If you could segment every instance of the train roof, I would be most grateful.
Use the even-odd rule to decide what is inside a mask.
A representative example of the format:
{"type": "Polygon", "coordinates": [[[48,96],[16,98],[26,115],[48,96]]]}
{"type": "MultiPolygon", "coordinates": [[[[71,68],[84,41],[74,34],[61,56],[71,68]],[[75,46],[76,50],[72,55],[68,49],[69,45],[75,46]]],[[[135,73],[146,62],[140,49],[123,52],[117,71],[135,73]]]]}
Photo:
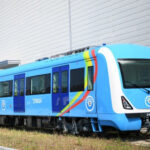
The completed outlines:
{"type": "Polygon", "coordinates": [[[139,45],[131,44],[118,44],[114,45],[108,45],[107,48],[109,48],[113,54],[116,59],[133,59],[131,58],[136,59],[150,59],[150,47],[143,46],[139,45]]]}
{"type": "MultiPolygon", "coordinates": [[[[0,71],[0,77],[13,74],[19,74],[27,71],[34,70],[42,68],[46,68],[51,66],[55,67],[56,65],[60,66],[58,65],[65,65],[65,64],[73,62],[83,60],[84,58],[83,59],[83,54],[84,50],[83,52],[75,53],[74,53],[70,55],[63,56],[51,58],[45,60],[37,61],[27,64],[22,65],[15,67],[3,70],[0,71]]],[[[97,50],[101,47],[99,46],[95,46],[93,47],[89,47],[88,51],[90,51],[94,48],[96,51],[97,54],[97,50]]],[[[87,51],[86,49],[85,51],[87,51]]]]}
{"type": "MultiPolygon", "coordinates": [[[[15,74],[19,74],[27,71],[34,70],[42,68],[44,68],[52,66],[60,65],[64,65],[67,63],[71,63],[71,62],[83,60],[83,53],[84,51],[81,52],[65,56],[61,56],[61,57],[47,59],[42,61],[38,61],[31,63],[27,64],[12,68],[3,70],[0,71],[0,77],[7,75],[15,74]]],[[[121,58],[141,58],[146,59],[144,58],[150,59],[150,48],[148,47],[138,45],[130,44],[112,44],[114,45],[97,46],[93,46],[88,48],[88,51],[90,51],[93,49],[95,49],[95,54],[97,55],[98,50],[102,47],[106,47],[110,49],[111,50],[113,54],[116,59],[121,58]]]]}

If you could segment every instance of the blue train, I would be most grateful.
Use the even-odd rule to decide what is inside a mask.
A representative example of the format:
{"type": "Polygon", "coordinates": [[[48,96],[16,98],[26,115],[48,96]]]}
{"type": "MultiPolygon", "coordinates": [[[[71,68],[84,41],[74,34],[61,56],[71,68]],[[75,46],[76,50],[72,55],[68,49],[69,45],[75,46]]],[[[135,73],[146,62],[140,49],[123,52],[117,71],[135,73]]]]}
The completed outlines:
{"type": "Polygon", "coordinates": [[[118,44],[114,45],[95,46],[77,50],[63,54],[63,56],[55,57],[41,61],[39,61],[21,66],[0,71],[0,125],[23,126],[27,127],[46,128],[60,130],[64,132],[71,132],[76,134],[82,132],[102,132],[104,127],[112,127],[122,131],[132,131],[139,130],[148,131],[150,127],[150,48],[131,44],[118,44]]]}

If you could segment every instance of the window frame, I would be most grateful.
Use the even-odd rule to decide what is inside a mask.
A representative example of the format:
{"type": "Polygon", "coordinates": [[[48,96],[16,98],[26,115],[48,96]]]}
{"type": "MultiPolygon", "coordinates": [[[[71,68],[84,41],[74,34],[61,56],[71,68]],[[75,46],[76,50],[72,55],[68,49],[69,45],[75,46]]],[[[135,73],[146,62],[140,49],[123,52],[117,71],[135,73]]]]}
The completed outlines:
{"type": "Polygon", "coordinates": [[[125,83],[125,76],[123,70],[123,68],[121,62],[124,61],[138,62],[139,61],[150,61],[150,59],[128,59],[124,58],[126,59],[119,59],[117,60],[118,62],[119,67],[121,75],[122,85],[123,83],[123,88],[127,89],[131,89],[142,88],[150,88],[150,87],[144,86],[137,86],[139,85],[135,86],[134,85],[130,86],[127,86],[125,83]]]}
{"type": "Polygon", "coordinates": [[[68,79],[69,79],[68,76],[69,78],[68,70],[65,70],[61,72],[61,93],[68,93],[69,88],[69,84],[68,83],[69,82],[68,79]],[[62,83],[63,79],[62,81],[63,78],[62,77],[64,72],[68,73],[67,74],[66,80],[67,79],[65,83],[67,83],[66,85],[67,85],[66,90],[64,92],[63,89],[64,88],[66,87],[63,87],[63,82],[62,83]]]}
{"type": "Polygon", "coordinates": [[[94,79],[93,81],[94,73],[94,66],[88,66],[87,69],[88,74],[87,75],[87,90],[89,91],[93,91],[94,89],[94,81],[93,83],[94,79]],[[91,82],[92,80],[92,89],[89,89],[89,85],[88,87],[89,83],[89,79],[88,81],[89,77],[89,69],[92,68],[92,75],[91,80],[92,78],[91,82]]]}
{"type": "Polygon", "coordinates": [[[70,92],[75,92],[84,91],[85,89],[84,85],[85,83],[84,74],[85,76],[85,69],[83,66],[82,68],[78,68],[70,69],[70,92]],[[82,70],[83,75],[82,76],[82,88],[78,90],[76,89],[78,88],[73,89],[72,85],[73,87],[72,83],[73,84],[72,78],[73,80],[72,76],[72,72],[76,70],[77,71],[78,70],[82,70]]]}
{"type": "Polygon", "coordinates": [[[51,92],[51,73],[46,73],[48,74],[43,74],[27,77],[26,78],[26,86],[25,91],[26,89],[26,95],[37,95],[46,94],[50,94],[51,92]],[[43,93],[40,92],[36,93],[31,93],[31,89],[32,89],[31,85],[31,81],[33,78],[40,77],[40,76],[44,76],[44,88],[45,92],[43,93]],[[47,83],[47,78],[49,80],[47,83]]]}
{"type": "Polygon", "coordinates": [[[19,96],[24,96],[25,95],[25,79],[24,78],[19,79],[20,81],[19,83],[20,83],[20,91],[19,91],[19,96]],[[21,83],[23,83],[22,85],[21,83]],[[24,90],[22,91],[22,90],[24,90]],[[22,82],[23,81],[23,82],[22,82]],[[23,85],[23,86],[22,86],[23,85]],[[23,93],[22,93],[23,92],[23,93]]]}
{"type": "Polygon", "coordinates": [[[55,72],[53,73],[52,82],[52,93],[54,94],[58,94],[59,93],[59,72],[55,72]],[[54,92],[54,75],[57,74],[58,76],[58,83],[57,81],[58,85],[57,84],[58,87],[56,87],[56,92],[54,92]]]}
{"type": "Polygon", "coordinates": [[[14,80],[14,96],[18,96],[19,93],[18,88],[18,80],[14,80]]]}
{"type": "MultiPolygon", "coordinates": [[[[8,93],[8,95],[4,95],[4,90],[3,93],[1,96],[0,94],[0,98],[5,97],[12,97],[14,95],[12,94],[13,88],[12,90],[13,86],[13,80],[6,80],[8,81],[4,81],[0,82],[0,84],[3,84],[7,82],[8,82],[9,95],[8,93]]],[[[4,85],[2,85],[2,86],[3,86],[4,85]]]]}

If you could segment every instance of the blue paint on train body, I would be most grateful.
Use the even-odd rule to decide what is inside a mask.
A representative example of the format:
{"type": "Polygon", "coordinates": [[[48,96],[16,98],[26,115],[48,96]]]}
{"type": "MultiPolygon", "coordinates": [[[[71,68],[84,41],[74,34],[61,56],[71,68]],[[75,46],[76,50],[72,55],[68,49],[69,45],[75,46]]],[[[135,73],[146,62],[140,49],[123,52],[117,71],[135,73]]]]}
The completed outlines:
{"type": "MultiPolygon", "coordinates": [[[[127,114],[131,115],[135,114],[150,113],[149,98],[148,100],[150,94],[146,93],[143,88],[125,88],[124,86],[122,73],[119,65],[118,60],[129,60],[133,59],[137,60],[150,60],[150,48],[147,47],[129,44],[119,44],[117,45],[110,45],[93,47],[89,49],[89,53],[90,59],[85,60],[83,56],[84,51],[80,53],[58,58],[45,60],[33,63],[28,64],[13,68],[0,71],[0,82],[12,80],[13,82],[12,96],[8,97],[0,97],[0,115],[27,116],[59,116],[58,113],[64,112],[76,103],[84,98],[82,102],[71,109],[66,113],[64,113],[62,117],[68,117],[97,118],[99,126],[111,126],[123,131],[136,130],[140,130],[142,126],[142,118],[138,115],[134,117],[128,118],[127,114]],[[84,83],[86,79],[86,62],[91,61],[94,68],[94,74],[96,69],[95,59],[97,59],[98,70],[97,71],[97,78],[93,86],[93,91],[89,92],[88,96],[84,96],[87,90],[86,86],[84,91],[70,92],[70,70],[80,68],[84,68],[84,83]],[[26,90],[24,90],[24,96],[21,97],[20,95],[16,98],[14,94],[15,92],[14,83],[15,85],[15,80],[18,80],[18,87],[20,92],[20,79],[24,79],[25,81],[27,77],[38,76],[38,75],[51,74],[50,89],[49,93],[43,94],[30,95],[26,95],[26,90]],[[67,71],[68,81],[65,89],[67,92],[62,93],[62,88],[61,90],[62,82],[61,78],[63,71],[67,71]],[[58,73],[59,82],[58,87],[58,93],[54,93],[53,89],[54,75],[57,71],[58,73]],[[121,96],[124,96],[127,101],[133,108],[129,110],[123,108],[121,96]],[[92,57],[92,50],[96,51],[95,52],[96,58],[92,57]],[[19,98],[22,101],[19,105],[19,98]],[[118,94],[116,93],[118,88],[118,94]]],[[[24,89],[26,86],[26,81],[24,83],[24,89]]],[[[150,90],[149,86],[147,89],[150,90]]]]}

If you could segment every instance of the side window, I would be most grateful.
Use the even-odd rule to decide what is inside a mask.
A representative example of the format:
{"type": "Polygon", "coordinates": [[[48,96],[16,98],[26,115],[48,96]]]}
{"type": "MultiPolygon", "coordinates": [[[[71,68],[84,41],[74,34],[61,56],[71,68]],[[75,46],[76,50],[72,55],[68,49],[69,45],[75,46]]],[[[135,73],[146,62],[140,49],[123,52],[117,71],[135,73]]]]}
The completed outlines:
{"type": "Polygon", "coordinates": [[[51,74],[46,74],[45,77],[45,91],[46,93],[50,93],[51,89],[51,74]]]}
{"type": "Polygon", "coordinates": [[[3,86],[1,81],[0,86],[0,97],[3,97],[3,86]]]}
{"type": "Polygon", "coordinates": [[[88,85],[87,89],[88,91],[92,91],[93,89],[93,66],[89,66],[91,67],[88,67],[88,85]]]}
{"type": "Polygon", "coordinates": [[[24,79],[20,79],[20,96],[23,96],[24,94],[24,79]]]}
{"type": "Polygon", "coordinates": [[[31,95],[35,94],[44,93],[45,93],[44,82],[44,76],[42,75],[43,76],[39,76],[31,77],[31,95]]]}
{"type": "Polygon", "coordinates": [[[14,96],[17,96],[18,94],[18,80],[15,80],[14,83],[14,96]]]}
{"type": "Polygon", "coordinates": [[[56,72],[54,73],[53,74],[53,93],[58,93],[59,91],[59,74],[60,73],[56,72]]]}
{"type": "Polygon", "coordinates": [[[9,81],[9,96],[12,96],[12,91],[13,85],[13,81],[11,81],[13,80],[9,81]]]}
{"type": "Polygon", "coordinates": [[[72,69],[70,72],[70,90],[71,92],[80,91],[84,91],[84,68],[79,68],[81,69],[72,69]]]}
{"type": "Polygon", "coordinates": [[[62,74],[62,78],[61,83],[62,81],[61,85],[61,89],[62,91],[60,92],[65,93],[69,92],[68,91],[68,71],[63,71],[62,74]]]}
{"type": "Polygon", "coordinates": [[[40,75],[26,78],[26,95],[29,95],[42,94],[50,93],[50,74],[43,74],[45,75],[40,75]]]}
{"type": "Polygon", "coordinates": [[[31,95],[31,77],[27,77],[26,80],[26,95],[31,95]]]}
{"type": "Polygon", "coordinates": [[[9,96],[9,82],[3,82],[3,96],[9,96]]]}
{"type": "Polygon", "coordinates": [[[12,96],[12,80],[10,81],[0,82],[0,97],[8,97],[12,96]]]}

